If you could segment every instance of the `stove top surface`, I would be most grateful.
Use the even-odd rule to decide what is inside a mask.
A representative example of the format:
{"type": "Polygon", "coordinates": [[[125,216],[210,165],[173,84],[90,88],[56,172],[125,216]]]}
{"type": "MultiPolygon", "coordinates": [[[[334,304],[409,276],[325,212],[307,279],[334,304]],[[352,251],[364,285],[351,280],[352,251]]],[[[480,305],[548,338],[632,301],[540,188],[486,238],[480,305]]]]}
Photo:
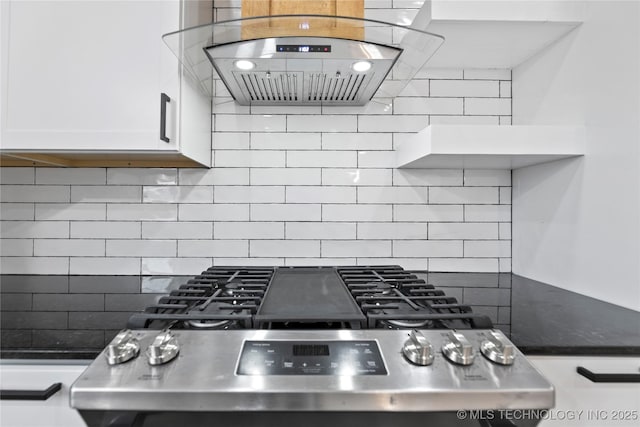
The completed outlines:
{"type": "Polygon", "coordinates": [[[487,316],[473,313],[470,306],[462,304],[411,272],[399,266],[307,267],[216,267],[210,268],[159,299],[158,303],[148,306],[144,312],[133,314],[127,326],[133,329],[298,329],[452,329],[493,328],[491,321],[487,316]]]}

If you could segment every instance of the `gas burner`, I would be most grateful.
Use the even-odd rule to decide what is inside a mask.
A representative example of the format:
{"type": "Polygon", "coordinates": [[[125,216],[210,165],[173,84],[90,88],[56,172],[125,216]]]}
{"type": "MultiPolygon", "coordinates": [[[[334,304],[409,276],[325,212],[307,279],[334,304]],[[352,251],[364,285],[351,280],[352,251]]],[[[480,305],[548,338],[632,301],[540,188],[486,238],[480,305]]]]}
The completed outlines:
{"type": "Polygon", "coordinates": [[[429,329],[434,328],[434,322],[430,320],[381,320],[379,323],[383,328],[388,329],[420,329],[424,328],[429,329]]]}

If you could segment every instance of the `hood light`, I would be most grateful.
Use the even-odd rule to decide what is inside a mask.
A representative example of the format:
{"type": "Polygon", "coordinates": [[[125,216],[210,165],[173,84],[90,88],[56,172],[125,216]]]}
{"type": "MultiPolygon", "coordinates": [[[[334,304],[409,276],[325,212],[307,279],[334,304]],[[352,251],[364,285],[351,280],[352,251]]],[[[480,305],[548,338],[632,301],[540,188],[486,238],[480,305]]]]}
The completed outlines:
{"type": "Polygon", "coordinates": [[[371,62],[367,61],[359,61],[354,63],[353,63],[351,67],[355,72],[365,72],[369,70],[372,66],[371,62]]]}
{"type": "Polygon", "coordinates": [[[255,63],[251,61],[242,59],[243,60],[238,60],[234,62],[234,66],[238,69],[246,71],[255,68],[255,63]]]}

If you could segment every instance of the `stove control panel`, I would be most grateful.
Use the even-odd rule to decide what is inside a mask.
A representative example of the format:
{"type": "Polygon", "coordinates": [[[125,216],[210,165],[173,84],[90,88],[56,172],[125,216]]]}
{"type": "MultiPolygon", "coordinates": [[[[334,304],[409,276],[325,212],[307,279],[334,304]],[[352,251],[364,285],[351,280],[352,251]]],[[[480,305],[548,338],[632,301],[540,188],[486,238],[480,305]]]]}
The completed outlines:
{"type": "Polygon", "coordinates": [[[241,351],[237,371],[237,375],[386,375],[387,371],[377,342],[373,340],[345,341],[272,341],[245,341],[241,351]]]}

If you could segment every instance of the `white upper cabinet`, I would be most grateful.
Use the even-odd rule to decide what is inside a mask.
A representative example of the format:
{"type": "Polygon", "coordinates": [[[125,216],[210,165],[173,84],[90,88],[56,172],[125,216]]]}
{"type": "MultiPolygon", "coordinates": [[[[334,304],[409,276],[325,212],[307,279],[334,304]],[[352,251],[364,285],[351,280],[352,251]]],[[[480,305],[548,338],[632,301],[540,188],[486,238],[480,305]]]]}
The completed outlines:
{"type": "Polygon", "coordinates": [[[1,21],[2,51],[2,104],[1,108],[2,154],[71,166],[89,164],[103,160],[166,163],[167,159],[187,163],[191,160],[204,165],[210,165],[210,101],[198,94],[188,78],[182,74],[179,62],[161,39],[162,34],[211,20],[211,2],[159,1],[14,1],[2,1],[1,21]],[[201,16],[191,10],[185,14],[185,8],[196,8],[196,12],[203,11],[201,16]],[[192,22],[185,22],[188,15],[192,22]]]}

